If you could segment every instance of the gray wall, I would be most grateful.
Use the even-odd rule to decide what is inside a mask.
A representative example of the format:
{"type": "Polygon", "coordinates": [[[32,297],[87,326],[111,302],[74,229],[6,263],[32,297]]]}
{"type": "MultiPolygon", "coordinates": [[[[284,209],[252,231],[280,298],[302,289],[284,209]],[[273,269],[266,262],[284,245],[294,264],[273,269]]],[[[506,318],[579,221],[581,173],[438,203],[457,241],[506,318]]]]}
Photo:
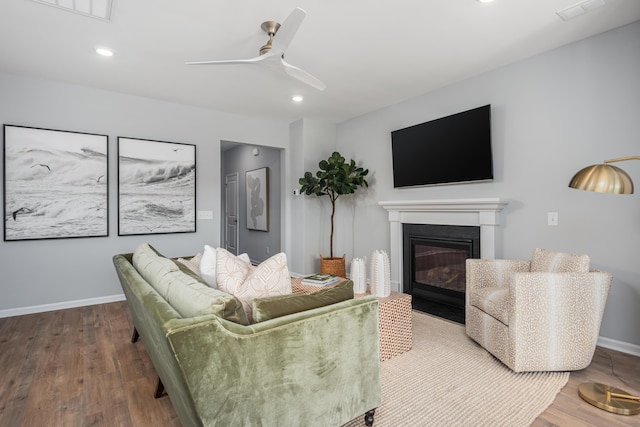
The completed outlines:
{"type": "MultiPolygon", "coordinates": [[[[226,175],[238,172],[239,204],[239,216],[238,220],[239,236],[238,253],[247,253],[254,263],[258,263],[281,251],[281,190],[282,186],[281,150],[262,146],[240,144],[222,153],[221,181],[223,186],[226,175]],[[247,208],[246,191],[246,172],[263,167],[268,167],[269,193],[269,224],[267,232],[247,229],[246,212],[247,208]],[[259,152],[258,156],[253,155],[253,148],[258,148],[259,152]]],[[[225,198],[221,198],[221,216],[225,214],[225,198]]],[[[220,222],[224,226],[224,219],[220,222]]]]}
{"type": "MultiPolygon", "coordinates": [[[[614,278],[600,334],[612,344],[633,344],[631,350],[640,353],[640,270],[638,243],[640,239],[640,195],[610,195],[569,189],[567,185],[573,174],[585,166],[613,158],[640,154],[640,21],[631,25],[531,58],[372,113],[338,124],[336,145],[345,156],[353,156],[373,171],[373,185],[355,207],[341,206],[337,246],[349,257],[368,255],[376,248],[389,250],[389,226],[386,213],[377,203],[384,200],[407,200],[499,197],[511,200],[503,214],[504,231],[503,255],[508,258],[530,258],[535,247],[590,255],[593,267],[611,272],[614,278]],[[405,189],[393,189],[392,182],[390,131],[483,105],[492,104],[492,123],[495,175],[494,182],[405,189]],[[547,214],[551,211],[559,213],[559,227],[547,227],[547,214]]],[[[640,161],[618,163],[640,186],[640,161]]]]}
{"type": "Polygon", "coordinates": [[[303,274],[311,274],[319,271],[319,255],[329,256],[330,217],[331,207],[328,197],[306,196],[301,195],[293,196],[293,189],[300,189],[299,180],[307,170],[314,175],[319,168],[318,164],[320,160],[327,159],[335,149],[336,131],[335,123],[320,120],[302,119],[290,124],[290,175],[289,196],[291,211],[288,225],[292,238],[290,242],[291,254],[289,261],[291,270],[303,274]]]}
{"type": "MultiPolygon", "coordinates": [[[[0,73],[0,119],[1,123],[108,134],[110,153],[110,237],[102,238],[0,243],[2,282],[0,286],[0,316],[15,314],[20,308],[107,297],[121,294],[110,259],[113,254],[130,251],[142,241],[149,241],[171,257],[195,253],[206,243],[218,245],[220,233],[220,142],[224,140],[286,149],[281,156],[283,168],[281,232],[291,271],[303,273],[316,270],[317,256],[328,249],[328,209],[324,200],[291,195],[302,172],[313,169],[336,148],[371,169],[370,188],[354,197],[339,200],[335,250],[351,257],[368,255],[375,249],[389,249],[389,226],[385,212],[377,201],[491,197],[503,197],[511,200],[504,213],[503,254],[510,258],[529,258],[535,247],[590,254],[593,266],[613,273],[614,281],[600,335],[611,345],[640,354],[640,267],[637,244],[640,239],[640,195],[620,196],[582,192],[566,188],[571,175],[584,166],[615,157],[640,154],[640,22],[631,25],[549,52],[336,125],[307,119],[291,123],[253,119],[125,95],[0,73]],[[199,221],[197,234],[117,237],[115,140],[118,135],[196,144],[198,159],[198,210],[213,210],[214,221],[199,221]],[[485,104],[492,103],[495,170],[494,182],[397,190],[392,188],[390,134],[393,130],[485,104]],[[546,212],[559,212],[559,227],[546,226],[546,212]]],[[[640,161],[618,164],[640,183],[640,161]]]]}
{"type": "Polygon", "coordinates": [[[109,135],[109,237],[11,242],[0,242],[0,268],[2,276],[0,287],[0,316],[19,314],[39,309],[57,308],[118,298],[122,293],[110,258],[115,254],[133,251],[138,244],[148,241],[160,251],[170,256],[188,255],[201,251],[204,244],[218,245],[220,233],[220,140],[230,140],[285,148],[288,143],[288,122],[249,118],[127,95],[0,73],[0,123],[104,134],[109,135]],[[117,136],[124,136],[195,144],[197,156],[197,210],[213,210],[214,219],[197,221],[197,233],[117,237],[117,136]]]}

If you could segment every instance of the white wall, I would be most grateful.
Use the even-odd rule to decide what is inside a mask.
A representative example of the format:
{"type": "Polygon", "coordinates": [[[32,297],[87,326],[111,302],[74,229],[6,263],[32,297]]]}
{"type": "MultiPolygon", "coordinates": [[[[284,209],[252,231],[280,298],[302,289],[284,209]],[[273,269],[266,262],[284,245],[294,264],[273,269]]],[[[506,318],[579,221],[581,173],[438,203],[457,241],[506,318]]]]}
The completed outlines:
{"type": "MultiPolygon", "coordinates": [[[[565,187],[574,172],[586,165],[621,156],[640,154],[640,34],[638,22],[354,119],[337,125],[306,119],[293,123],[254,119],[126,95],[0,73],[0,123],[96,133],[109,134],[110,236],[103,238],[0,242],[0,316],[19,314],[31,307],[92,299],[100,300],[122,293],[110,260],[113,254],[132,251],[136,245],[146,240],[171,257],[197,253],[204,243],[219,243],[220,181],[220,139],[283,148],[285,183],[283,236],[292,271],[303,273],[317,270],[317,254],[328,250],[328,202],[306,197],[294,198],[291,193],[303,171],[315,169],[319,160],[328,156],[334,148],[370,169],[369,190],[339,199],[335,251],[348,257],[368,255],[375,249],[389,249],[389,224],[384,210],[377,205],[382,200],[502,197],[511,200],[504,214],[504,256],[511,258],[528,258],[536,246],[591,255],[593,266],[613,273],[615,277],[600,335],[637,346],[640,339],[640,265],[636,243],[640,241],[640,195],[620,196],[581,192],[565,187]],[[134,137],[197,144],[197,209],[214,211],[214,221],[197,221],[198,233],[117,237],[116,136],[134,137]],[[495,181],[488,183],[396,190],[392,188],[390,134],[393,130],[485,104],[492,103],[495,171],[495,181]],[[560,226],[546,226],[546,212],[559,211],[560,226]]],[[[640,183],[640,161],[618,164],[640,183]]]]}
{"type": "MultiPolygon", "coordinates": [[[[590,254],[593,267],[609,271],[615,276],[605,313],[600,336],[640,346],[640,248],[640,194],[625,196],[583,192],[566,187],[572,175],[582,167],[612,158],[640,154],[640,22],[631,25],[537,56],[381,110],[342,123],[337,126],[337,144],[343,155],[353,157],[371,170],[370,188],[354,207],[341,206],[339,223],[353,225],[353,235],[344,227],[338,234],[338,252],[347,252],[349,257],[368,255],[375,249],[389,249],[389,226],[386,213],[376,202],[384,200],[443,199],[485,197],[507,198],[511,201],[503,213],[504,229],[503,255],[508,258],[529,258],[535,247],[590,254]],[[492,123],[495,175],[494,182],[393,190],[390,142],[390,131],[490,103],[492,107],[492,123]],[[559,213],[559,227],[547,227],[547,214],[551,211],[559,213]]],[[[640,160],[618,164],[640,185],[640,160]]]]}
{"type": "Polygon", "coordinates": [[[301,119],[291,124],[290,129],[291,134],[289,195],[287,199],[291,201],[291,222],[287,225],[290,233],[289,267],[291,271],[300,274],[311,274],[319,271],[319,254],[329,257],[330,218],[331,206],[327,195],[320,198],[313,196],[292,196],[293,189],[300,189],[299,180],[307,170],[313,174],[319,169],[318,164],[322,159],[327,159],[335,149],[336,133],[336,124],[327,121],[310,119],[301,119]]]}
{"type": "Polygon", "coordinates": [[[14,315],[46,308],[59,308],[89,301],[100,302],[122,293],[111,259],[114,254],[133,251],[138,244],[147,241],[168,256],[192,255],[201,250],[204,243],[218,245],[220,235],[220,140],[227,140],[285,148],[288,144],[288,122],[254,119],[127,95],[0,73],[0,123],[103,134],[109,135],[109,237],[91,238],[0,242],[0,266],[2,281],[0,285],[0,316],[14,315]],[[123,136],[195,144],[197,156],[197,209],[214,211],[214,220],[197,221],[197,233],[117,237],[117,136],[123,136]]]}

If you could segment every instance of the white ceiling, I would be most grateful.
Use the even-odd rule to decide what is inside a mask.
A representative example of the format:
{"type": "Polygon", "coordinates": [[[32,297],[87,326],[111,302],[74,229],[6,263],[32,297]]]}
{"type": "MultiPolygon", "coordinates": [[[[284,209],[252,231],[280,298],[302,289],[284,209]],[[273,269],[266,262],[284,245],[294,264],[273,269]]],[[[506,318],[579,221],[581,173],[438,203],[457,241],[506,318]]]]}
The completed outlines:
{"type": "MultiPolygon", "coordinates": [[[[0,0],[0,71],[21,74],[240,114],[290,120],[306,117],[328,119],[338,122],[387,106],[478,74],[640,19],[640,0],[606,0],[605,6],[565,22],[555,13],[580,2],[576,0],[496,0],[489,5],[473,0],[272,0],[114,0],[110,23],[28,0],[0,0]],[[282,73],[252,65],[214,66],[186,66],[183,62],[254,57],[268,38],[259,26],[265,20],[283,21],[296,6],[308,13],[286,54],[287,61],[311,73],[327,85],[325,92],[313,89],[282,73]],[[112,58],[99,57],[93,50],[96,46],[108,46],[116,52],[112,58]],[[306,97],[302,104],[293,104],[289,98],[298,92],[306,97]]],[[[605,0],[588,0],[596,4],[605,0]]]]}

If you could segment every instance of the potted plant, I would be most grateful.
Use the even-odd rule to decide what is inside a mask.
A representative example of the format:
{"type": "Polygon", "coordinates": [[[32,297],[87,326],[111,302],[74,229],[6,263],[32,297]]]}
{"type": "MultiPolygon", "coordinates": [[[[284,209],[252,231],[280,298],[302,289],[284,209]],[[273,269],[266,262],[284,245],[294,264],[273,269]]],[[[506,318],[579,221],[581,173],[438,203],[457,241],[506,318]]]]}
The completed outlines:
{"type": "Polygon", "coordinates": [[[345,254],[341,257],[334,257],[333,249],[334,221],[336,202],[339,196],[353,193],[360,187],[369,187],[365,178],[369,171],[361,167],[357,167],[354,159],[346,162],[344,157],[338,152],[334,152],[328,159],[319,162],[319,169],[314,175],[310,172],[306,171],[303,178],[299,178],[300,192],[306,195],[329,196],[331,204],[330,258],[325,258],[320,254],[320,273],[336,274],[341,277],[346,277],[345,264],[345,254]]]}

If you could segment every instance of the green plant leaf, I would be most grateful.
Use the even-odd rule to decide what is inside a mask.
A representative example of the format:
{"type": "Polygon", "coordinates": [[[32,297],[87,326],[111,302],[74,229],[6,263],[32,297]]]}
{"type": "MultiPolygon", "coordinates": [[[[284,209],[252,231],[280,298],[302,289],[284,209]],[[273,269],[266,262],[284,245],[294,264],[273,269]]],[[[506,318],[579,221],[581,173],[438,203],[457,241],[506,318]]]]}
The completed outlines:
{"type": "MultiPolygon", "coordinates": [[[[351,159],[347,162],[339,152],[335,151],[326,160],[322,160],[318,163],[319,169],[314,175],[310,172],[305,172],[304,177],[299,179],[299,183],[301,186],[300,192],[306,195],[315,195],[319,197],[328,195],[332,203],[332,213],[335,209],[335,203],[339,196],[354,193],[361,187],[368,188],[368,183],[365,178],[368,174],[369,170],[357,166],[355,161],[351,159]]],[[[332,214],[331,219],[330,256],[333,256],[333,233],[334,227],[332,214]]]]}

